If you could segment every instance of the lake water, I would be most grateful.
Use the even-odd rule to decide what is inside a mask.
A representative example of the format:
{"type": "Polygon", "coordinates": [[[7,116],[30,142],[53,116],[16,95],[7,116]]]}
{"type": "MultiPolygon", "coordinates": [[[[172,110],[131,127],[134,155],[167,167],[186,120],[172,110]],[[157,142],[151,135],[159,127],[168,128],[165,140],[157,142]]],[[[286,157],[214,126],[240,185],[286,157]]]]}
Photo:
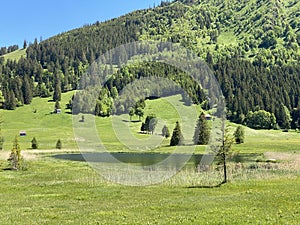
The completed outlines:
{"type": "Polygon", "coordinates": [[[187,162],[188,167],[192,168],[196,168],[200,162],[203,156],[202,154],[195,154],[191,155],[185,154],[172,154],[150,153],[86,153],[82,154],[76,153],[70,154],[59,154],[52,156],[55,158],[64,160],[79,161],[88,161],[94,163],[114,163],[119,162],[127,164],[132,164],[142,166],[149,166],[154,165],[158,163],[163,163],[167,166],[174,167],[178,167],[182,165],[182,163],[187,162]]]}
{"type": "MultiPolygon", "coordinates": [[[[115,152],[113,153],[101,152],[99,153],[81,153],[63,154],[57,154],[52,157],[63,160],[80,161],[85,161],[90,162],[95,164],[99,163],[106,164],[113,164],[120,163],[145,167],[155,165],[159,165],[163,166],[167,168],[182,168],[183,164],[185,168],[196,169],[201,161],[203,154],[194,154],[190,155],[186,154],[180,154],[146,153],[141,153],[115,152]]],[[[248,161],[253,161],[253,158],[257,156],[251,154],[245,154],[236,156],[232,160],[238,162],[248,161]]],[[[210,157],[206,155],[207,159],[210,157]]]]}

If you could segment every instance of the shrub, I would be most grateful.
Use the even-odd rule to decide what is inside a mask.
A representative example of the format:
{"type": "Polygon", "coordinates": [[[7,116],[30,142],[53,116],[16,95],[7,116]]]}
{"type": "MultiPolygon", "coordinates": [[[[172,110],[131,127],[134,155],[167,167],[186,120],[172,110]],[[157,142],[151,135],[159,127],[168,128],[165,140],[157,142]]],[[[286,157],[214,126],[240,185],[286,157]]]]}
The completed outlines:
{"type": "Polygon", "coordinates": [[[244,142],[244,128],[242,126],[238,126],[235,131],[234,133],[235,141],[237,144],[245,143],[244,142]]]}

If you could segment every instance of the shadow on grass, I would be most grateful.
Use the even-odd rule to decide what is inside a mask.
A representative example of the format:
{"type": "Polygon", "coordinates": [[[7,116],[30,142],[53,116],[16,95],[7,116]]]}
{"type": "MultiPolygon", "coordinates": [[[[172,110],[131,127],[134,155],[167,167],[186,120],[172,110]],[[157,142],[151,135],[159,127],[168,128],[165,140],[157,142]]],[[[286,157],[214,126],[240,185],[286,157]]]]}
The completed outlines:
{"type": "Polygon", "coordinates": [[[203,185],[189,186],[186,188],[192,189],[196,188],[203,189],[218,188],[219,188],[223,185],[227,183],[228,182],[224,182],[224,181],[216,185],[203,185]]]}
{"type": "Polygon", "coordinates": [[[132,122],[130,123],[138,123],[142,121],[138,120],[130,120],[132,121],[124,119],[123,118],[122,122],[128,123],[132,122]]]}
{"type": "Polygon", "coordinates": [[[2,171],[16,171],[18,169],[12,168],[10,168],[6,167],[8,168],[3,168],[2,171]]]}

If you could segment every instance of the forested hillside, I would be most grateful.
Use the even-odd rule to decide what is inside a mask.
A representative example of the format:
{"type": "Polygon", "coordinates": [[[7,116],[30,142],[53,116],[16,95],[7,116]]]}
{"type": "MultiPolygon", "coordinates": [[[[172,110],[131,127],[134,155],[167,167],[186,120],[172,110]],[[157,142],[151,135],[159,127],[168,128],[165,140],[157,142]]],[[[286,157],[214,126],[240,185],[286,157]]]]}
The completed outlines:
{"type": "MultiPolygon", "coordinates": [[[[227,101],[228,113],[228,118],[239,123],[245,122],[250,111],[264,110],[275,114],[278,124],[285,128],[283,120],[291,120],[285,117],[290,113],[293,127],[300,127],[300,87],[300,67],[298,63],[300,59],[300,0],[252,0],[248,1],[226,0],[178,0],[173,2],[163,2],[157,7],[133,12],[119,18],[104,22],[99,22],[55,36],[40,43],[36,40],[26,48],[26,57],[16,61],[0,59],[0,77],[1,81],[0,104],[5,109],[13,109],[24,104],[30,104],[32,97],[37,96],[44,97],[53,95],[55,101],[60,99],[60,92],[70,91],[78,88],[80,78],[87,67],[102,54],[108,50],[123,44],[140,40],[155,40],[179,43],[194,52],[207,62],[215,72],[227,101]]],[[[123,70],[116,72],[115,68],[122,65],[117,58],[113,65],[106,65],[108,74],[116,73],[116,81],[123,70]]],[[[188,92],[196,104],[203,101],[198,93],[197,99],[198,86],[188,92]]],[[[136,68],[129,68],[134,77],[140,71],[136,68]]],[[[124,82],[115,83],[116,90],[120,90],[124,82]]],[[[109,92],[107,96],[112,97],[112,87],[106,86],[109,92]]],[[[153,70],[158,69],[154,64],[153,70]]],[[[2,55],[6,50],[2,48],[2,55]]],[[[141,65],[140,69],[146,68],[141,65]]]]}

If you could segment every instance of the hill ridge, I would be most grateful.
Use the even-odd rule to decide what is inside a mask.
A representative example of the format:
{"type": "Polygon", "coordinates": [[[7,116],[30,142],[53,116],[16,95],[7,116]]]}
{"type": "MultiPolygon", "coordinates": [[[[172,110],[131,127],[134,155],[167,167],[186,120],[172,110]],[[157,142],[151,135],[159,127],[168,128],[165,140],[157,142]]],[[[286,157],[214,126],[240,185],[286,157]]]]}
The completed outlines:
{"type": "MultiPolygon", "coordinates": [[[[5,109],[13,109],[24,104],[30,104],[32,96],[46,97],[51,95],[58,90],[65,92],[78,89],[81,76],[89,65],[103,53],[120,45],[141,40],[157,40],[178,43],[191,50],[207,62],[215,72],[223,92],[227,99],[230,118],[240,123],[248,112],[257,108],[264,109],[275,114],[278,119],[280,116],[279,109],[283,104],[290,111],[300,106],[299,95],[299,84],[300,38],[299,1],[273,0],[262,0],[240,1],[235,0],[215,1],[182,0],[171,2],[162,2],[158,7],[142,10],[138,10],[108,21],[100,22],[57,35],[41,42],[36,41],[28,47],[26,59],[22,58],[17,62],[9,60],[6,64],[1,66],[2,95],[4,99],[1,104],[5,109]]],[[[114,73],[118,63],[114,65],[105,65],[108,76],[114,73]]]]}

